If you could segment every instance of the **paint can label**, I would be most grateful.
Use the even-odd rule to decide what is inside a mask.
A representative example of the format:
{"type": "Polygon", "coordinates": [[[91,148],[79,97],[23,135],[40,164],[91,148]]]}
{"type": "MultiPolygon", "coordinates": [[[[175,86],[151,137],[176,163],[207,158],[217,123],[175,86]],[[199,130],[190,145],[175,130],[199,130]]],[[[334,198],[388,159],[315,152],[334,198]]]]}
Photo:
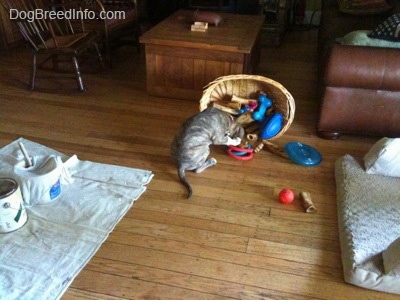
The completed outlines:
{"type": "Polygon", "coordinates": [[[9,178],[0,178],[0,233],[5,233],[14,231],[18,229],[24,225],[27,221],[27,215],[26,210],[24,206],[21,192],[17,182],[13,179],[9,178]]]}
{"type": "Polygon", "coordinates": [[[61,189],[60,178],[58,178],[58,179],[51,187],[49,192],[50,194],[50,200],[53,200],[58,197],[61,193],[61,189]]]}

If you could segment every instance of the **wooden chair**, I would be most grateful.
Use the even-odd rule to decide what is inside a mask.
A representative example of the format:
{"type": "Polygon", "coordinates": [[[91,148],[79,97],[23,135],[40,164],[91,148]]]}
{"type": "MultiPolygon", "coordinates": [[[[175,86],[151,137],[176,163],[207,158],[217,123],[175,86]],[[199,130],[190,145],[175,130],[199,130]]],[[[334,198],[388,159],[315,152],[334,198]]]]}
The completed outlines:
{"type": "Polygon", "coordinates": [[[138,7],[136,0],[79,0],[81,5],[83,6],[97,17],[85,20],[86,27],[91,30],[95,30],[101,32],[103,36],[103,44],[105,52],[105,55],[110,65],[112,61],[112,55],[111,51],[113,47],[124,45],[131,45],[136,47],[138,52],[140,51],[140,45],[139,41],[140,31],[138,7]]]}
{"type": "Polygon", "coordinates": [[[55,12],[76,11],[82,9],[76,2],[68,0],[68,4],[63,1],[29,0],[3,0],[2,3],[11,15],[13,13],[12,21],[15,21],[20,32],[33,50],[32,72],[30,82],[31,89],[34,90],[37,67],[50,60],[53,62],[53,69],[57,72],[58,66],[59,58],[69,57],[72,61],[74,71],[80,92],[85,90],[78,61],[78,56],[93,47],[96,51],[101,65],[104,68],[102,57],[97,43],[100,37],[98,32],[92,31],[85,31],[83,20],[81,20],[80,32],[78,32],[72,27],[69,18],[62,18],[62,13],[57,15],[57,18],[50,17],[44,18],[45,13],[51,11],[55,12]],[[35,11],[44,13],[41,15],[31,13],[35,11]],[[44,58],[38,64],[38,56],[44,58]]]}

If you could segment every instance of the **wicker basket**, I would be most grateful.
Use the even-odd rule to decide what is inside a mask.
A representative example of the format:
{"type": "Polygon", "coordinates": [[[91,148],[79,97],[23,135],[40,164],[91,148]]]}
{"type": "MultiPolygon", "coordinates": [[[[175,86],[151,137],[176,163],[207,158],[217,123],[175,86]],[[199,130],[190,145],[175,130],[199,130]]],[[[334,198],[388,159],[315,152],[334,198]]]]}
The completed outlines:
{"type": "MultiPolygon", "coordinates": [[[[233,94],[234,95],[242,98],[253,99],[257,99],[258,94],[261,92],[265,93],[273,102],[272,110],[275,112],[281,112],[284,118],[283,126],[279,133],[273,137],[267,140],[263,140],[263,144],[274,147],[270,141],[278,138],[284,134],[290,126],[294,118],[295,110],[295,103],[293,98],[286,88],[279,83],[269,78],[263,77],[264,76],[239,74],[240,75],[235,75],[223,76],[208,84],[204,89],[202,97],[200,100],[200,111],[201,111],[212,105],[213,102],[229,102],[233,94]]],[[[246,129],[246,133],[249,133],[246,129]]]]}

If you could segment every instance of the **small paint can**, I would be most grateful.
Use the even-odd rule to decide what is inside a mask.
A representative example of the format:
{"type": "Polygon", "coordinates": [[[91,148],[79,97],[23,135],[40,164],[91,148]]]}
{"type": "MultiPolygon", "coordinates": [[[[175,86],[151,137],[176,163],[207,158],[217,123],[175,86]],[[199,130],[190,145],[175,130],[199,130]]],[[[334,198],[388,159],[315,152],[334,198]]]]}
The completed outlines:
{"type": "Polygon", "coordinates": [[[0,233],[6,233],[14,231],[22,227],[27,221],[27,215],[22,196],[18,183],[14,179],[10,178],[0,178],[0,233]]]}

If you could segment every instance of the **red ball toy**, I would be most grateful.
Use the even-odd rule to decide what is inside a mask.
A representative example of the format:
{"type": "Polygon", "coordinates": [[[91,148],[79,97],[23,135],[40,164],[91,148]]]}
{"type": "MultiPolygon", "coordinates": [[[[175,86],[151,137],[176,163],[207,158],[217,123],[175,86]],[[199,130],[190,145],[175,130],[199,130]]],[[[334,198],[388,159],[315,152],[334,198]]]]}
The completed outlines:
{"type": "Polygon", "coordinates": [[[293,201],[295,196],[294,195],[293,191],[289,189],[282,189],[280,193],[279,194],[279,199],[282,204],[291,204],[293,201]]]}

